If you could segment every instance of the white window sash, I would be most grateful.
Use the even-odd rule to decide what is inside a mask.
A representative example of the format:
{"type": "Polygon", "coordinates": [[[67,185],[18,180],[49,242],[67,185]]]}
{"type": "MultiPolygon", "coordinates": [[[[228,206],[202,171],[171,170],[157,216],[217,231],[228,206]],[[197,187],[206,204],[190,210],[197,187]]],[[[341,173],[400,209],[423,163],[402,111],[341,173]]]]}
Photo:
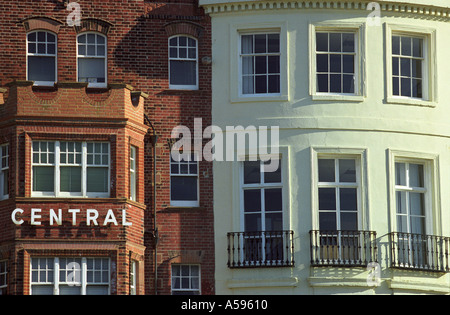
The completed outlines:
{"type": "MultiPolygon", "coordinates": [[[[199,77],[198,56],[199,52],[198,45],[198,40],[192,36],[182,35],[171,36],[168,40],[168,56],[169,64],[168,62],[169,70],[169,89],[190,90],[195,90],[199,89],[199,77]],[[171,61],[178,61],[195,62],[195,71],[196,73],[195,84],[191,85],[172,84],[170,76],[172,64],[171,61]],[[196,58],[190,58],[170,57],[170,48],[180,48],[178,41],[176,46],[170,46],[170,40],[178,37],[186,37],[194,40],[195,44],[196,58]]],[[[186,49],[188,50],[188,45],[186,49]]],[[[188,51],[187,53],[186,57],[188,55],[188,51]]]]}
{"type": "Polygon", "coordinates": [[[27,54],[26,63],[26,68],[27,80],[29,80],[28,76],[29,60],[29,56],[34,57],[32,56],[39,57],[52,57],[54,58],[55,68],[55,80],[53,81],[34,81],[34,85],[37,86],[53,86],[57,80],[58,78],[58,60],[57,56],[58,48],[58,39],[57,34],[54,33],[49,31],[39,30],[41,31],[34,31],[27,33],[26,38],[26,50],[27,54]],[[47,40],[44,42],[38,42],[38,40],[37,36],[38,32],[42,32],[49,33],[55,36],[55,52],[54,54],[42,53],[38,53],[36,49],[36,53],[29,53],[29,44],[28,35],[32,33],[36,33],[36,43],[43,43],[48,44],[47,40]]]}
{"type": "MultiPolygon", "coordinates": [[[[60,148],[61,142],[67,142],[65,141],[43,141],[46,142],[55,142],[55,156],[54,163],[51,164],[33,163],[33,148],[31,151],[32,170],[31,178],[31,182],[34,183],[33,177],[35,176],[34,171],[34,167],[45,166],[54,167],[54,190],[50,192],[38,191],[34,191],[32,187],[32,197],[72,197],[106,198],[110,196],[111,170],[111,146],[109,142],[99,142],[102,143],[108,143],[108,165],[87,165],[87,143],[96,143],[94,142],[82,142],[82,149],[81,180],[81,192],[62,192],[60,185],[60,171],[61,167],[70,166],[81,166],[78,164],[61,164],[60,159],[60,148]],[[107,175],[107,192],[87,192],[87,169],[96,167],[108,169],[107,175]]],[[[42,141],[34,141],[38,143],[42,141]]]]}
{"type": "Polygon", "coordinates": [[[108,77],[108,44],[107,37],[99,33],[93,32],[85,32],[77,35],[77,67],[76,69],[77,81],[79,81],[79,61],[82,59],[100,59],[104,60],[104,70],[105,82],[97,83],[99,82],[88,82],[88,87],[95,88],[103,88],[107,87],[108,77]],[[96,37],[95,43],[94,44],[96,48],[96,55],[87,55],[87,36],[90,34],[94,34],[96,37]],[[105,56],[97,56],[97,50],[99,45],[105,45],[105,56]],[[78,43],[78,38],[84,35],[86,36],[86,43],[82,44],[78,43]],[[79,54],[79,46],[84,45],[86,48],[86,54],[79,54]],[[104,44],[97,44],[97,35],[103,37],[105,42],[104,44]]]}

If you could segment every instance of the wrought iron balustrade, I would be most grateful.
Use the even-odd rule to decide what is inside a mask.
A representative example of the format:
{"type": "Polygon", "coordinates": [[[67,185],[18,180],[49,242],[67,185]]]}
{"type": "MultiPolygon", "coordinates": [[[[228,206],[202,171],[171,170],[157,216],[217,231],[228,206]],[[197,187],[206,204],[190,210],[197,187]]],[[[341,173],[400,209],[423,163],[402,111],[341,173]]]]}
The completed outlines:
{"type": "Polygon", "coordinates": [[[294,254],[293,231],[286,230],[284,231],[268,231],[246,232],[230,232],[227,234],[228,242],[228,267],[233,268],[269,267],[279,267],[294,266],[294,254]]]}
{"type": "Polygon", "coordinates": [[[450,237],[448,237],[398,232],[393,232],[389,234],[391,247],[391,266],[397,268],[442,272],[450,272],[450,237]]]}
{"type": "Polygon", "coordinates": [[[376,232],[370,231],[346,231],[342,230],[332,231],[311,230],[310,233],[310,245],[311,265],[316,266],[366,266],[371,262],[377,262],[376,232]]]}

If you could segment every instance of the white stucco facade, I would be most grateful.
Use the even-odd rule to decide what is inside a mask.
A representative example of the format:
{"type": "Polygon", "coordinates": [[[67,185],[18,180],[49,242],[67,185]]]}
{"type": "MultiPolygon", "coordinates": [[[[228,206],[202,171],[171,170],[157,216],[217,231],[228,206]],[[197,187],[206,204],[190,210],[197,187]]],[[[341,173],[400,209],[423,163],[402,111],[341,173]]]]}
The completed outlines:
{"type": "MultiPolygon", "coordinates": [[[[286,266],[230,268],[227,264],[230,249],[227,236],[228,232],[245,232],[251,214],[263,216],[261,208],[254,213],[246,210],[243,191],[248,188],[243,181],[243,162],[214,161],[214,195],[216,282],[216,294],[398,294],[450,294],[450,279],[448,256],[450,229],[450,80],[450,6],[447,1],[410,0],[406,1],[379,1],[380,20],[373,19],[364,1],[241,1],[199,0],[212,19],[213,67],[212,93],[213,105],[213,124],[225,130],[227,126],[279,126],[281,180],[274,186],[260,188],[259,194],[271,189],[281,190],[281,213],[277,213],[278,228],[293,232],[293,261],[286,266]],[[356,266],[339,251],[346,247],[333,242],[336,258],[347,259],[347,263],[313,264],[311,252],[323,250],[320,246],[310,247],[311,231],[319,231],[328,223],[340,230],[353,219],[358,231],[376,231],[376,241],[372,242],[375,255],[368,260],[375,261],[379,277],[372,278],[370,269],[363,263],[356,266]],[[438,237],[421,239],[424,261],[419,264],[399,260],[399,245],[391,242],[392,232],[418,232],[438,237]],[[258,55],[244,52],[245,41],[252,41],[256,50],[256,34],[266,34],[266,54],[258,55]],[[258,64],[254,63],[249,76],[243,60],[256,60],[263,55],[267,63],[264,74],[255,73],[258,64]],[[265,74],[267,93],[256,92],[258,77],[265,74]],[[341,34],[341,51],[330,52],[335,34],[341,34]],[[352,177],[346,181],[340,171],[349,160],[352,177]],[[318,33],[324,34],[329,50],[320,51],[318,33]],[[342,64],[335,72],[331,59],[337,56],[342,64]],[[407,45],[421,49],[416,58],[413,51],[408,56],[407,45]],[[321,91],[323,83],[321,75],[328,79],[327,92],[321,91]],[[320,70],[323,54],[328,60],[325,71],[320,70]],[[344,69],[346,57],[353,61],[349,71],[344,69]],[[277,69],[271,72],[270,60],[278,60],[277,69]],[[333,173],[330,180],[320,179],[327,171],[333,173]],[[278,48],[271,51],[269,41],[273,38],[278,48]],[[352,74],[350,86],[345,85],[347,72],[352,74]],[[248,88],[243,83],[248,78],[254,79],[248,88]],[[349,193],[351,206],[343,205],[349,193]],[[401,52],[396,52],[397,40],[401,42],[401,52]],[[350,44],[343,39],[351,33],[350,44]],[[350,45],[351,49],[345,53],[344,45],[350,45]],[[415,176],[421,183],[412,184],[415,176]],[[421,228],[413,228],[418,221],[421,228]]],[[[273,213],[266,209],[266,229],[273,213]]],[[[412,244],[409,249],[413,251],[418,247],[412,244]]],[[[364,238],[359,234],[356,243],[364,238]]]]}

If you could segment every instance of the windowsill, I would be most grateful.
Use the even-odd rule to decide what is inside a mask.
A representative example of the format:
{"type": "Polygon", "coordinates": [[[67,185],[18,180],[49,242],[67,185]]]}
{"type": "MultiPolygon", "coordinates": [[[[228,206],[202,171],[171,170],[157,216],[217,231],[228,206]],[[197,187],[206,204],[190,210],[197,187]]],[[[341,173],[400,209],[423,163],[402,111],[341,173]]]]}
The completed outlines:
{"type": "Polygon", "coordinates": [[[402,97],[388,96],[386,99],[386,103],[394,104],[407,105],[417,106],[428,107],[432,107],[432,108],[436,107],[436,103],[432,101],[426,101],[428,100],[410,98],[402,97]]]}
{"type": "Polygon", "coordinates": [[[169,85],[169,90],[180,91],[198,91],[199,89],[199,87],[197,86],[183,86],[169,85]]]}
{"type": "Polygon", "coordinates": [[[47,202],[51,203],[56,202],[70,202],[91,203],[104,203],[121,202],[125,202],[128,200],[125,198],[118,198],[102,197],[98,198],[92,197],[56,197],[44,196],[40,197],[34,196],[29,197],[16,197],[15,200],[17,202],[31,202],[29,203],[35,202],[39,203],[40,202],[47,202]]]}
{"type": "Polygon", "coordinates": [[[163,209],[168,210],[204,210],[205,208],[201,206],[179,206],[169,205],[171,206],[167,206],[163,209]]]}
{"type": "Polygon", "coordinates": [[[360,95],[354,95],[334,94],[313,94],[312,96],[312,100],[315,101],[319,101],[317,100],[324,101],[340,101],[359,102],[363,102],[364,100],[364,96],[360,95]]]}
{"type": "Polygon", "coordinates": [[[231,99],[231,103],[242,103],[261,102],[278,102],[287,101],[289,100],[288,95],[280,94],[260,94],[262,95],[254,94],[250,94],[252,95],[245,96],[241,95],[236,97],[232,97],[231,99]]]}

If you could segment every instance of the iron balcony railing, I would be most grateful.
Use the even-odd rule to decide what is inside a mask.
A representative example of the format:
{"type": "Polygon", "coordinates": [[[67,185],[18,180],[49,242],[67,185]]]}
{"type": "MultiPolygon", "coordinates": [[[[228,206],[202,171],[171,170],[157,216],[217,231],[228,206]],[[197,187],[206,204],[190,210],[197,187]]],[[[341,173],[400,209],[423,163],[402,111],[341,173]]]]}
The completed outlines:
{"type": "Polygon", "coordinates": [[[310,244],[311,266],[360,266],[365,267],[372,262],[377,262],[376,232],[372,231],[346,231],[342,230],[334,231],[326,231],[312,230],[310,233],[310,244]]]}
{"type": "Polygon", "coordinates": [[[395,268],[400,268],[420,270],[440,272],[450,272],[450,237],[397,232],[393,232],[389,234],[391,247],[391,266],[395,268]]]}
{"type": "Polygon", "coordinates": [[[230,232],[227,234],[228,242],[228,268],[234,268],[270,267],[281,267],[294,266],[294,254],[293,231],[288,230],[282,231],[267,231],[245,232],[230,232]]]}

